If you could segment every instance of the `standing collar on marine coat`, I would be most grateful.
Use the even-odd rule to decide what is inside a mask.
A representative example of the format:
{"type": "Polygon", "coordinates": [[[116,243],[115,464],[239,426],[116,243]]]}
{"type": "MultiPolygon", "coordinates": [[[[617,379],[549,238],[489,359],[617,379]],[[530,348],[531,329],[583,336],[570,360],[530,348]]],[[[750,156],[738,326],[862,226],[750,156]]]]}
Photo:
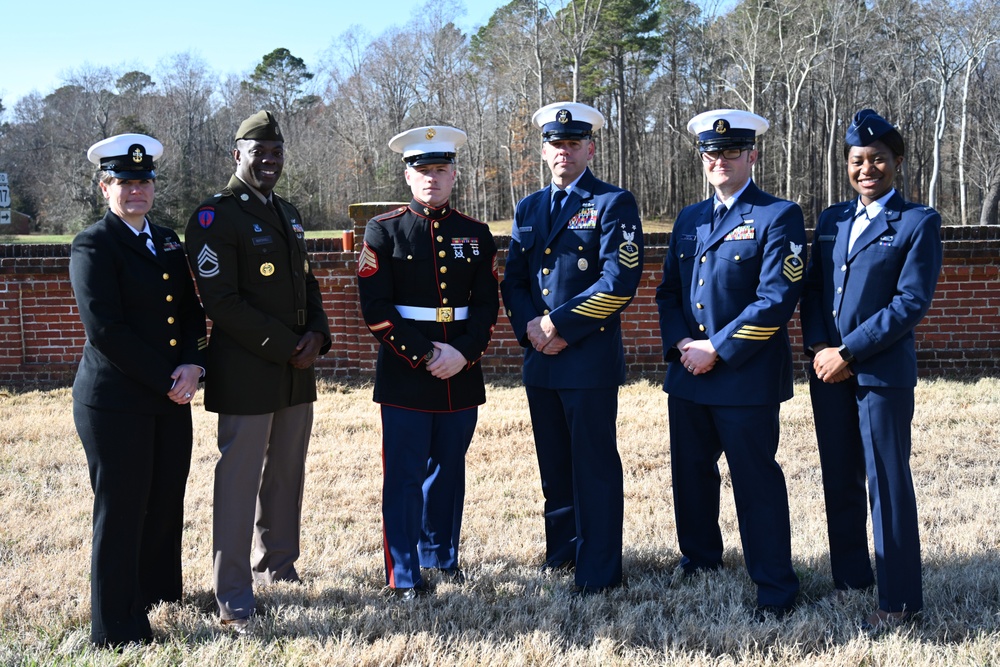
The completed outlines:
{"type": "Polygon", "coordinates": [[[437,208],[432,207],[413,198],[408,207],[412,212],[419,216],[434,220],[439,220],[448,216],[453,211],[450,206],[450,202],[446,202],[441,207],[437,208]]]}

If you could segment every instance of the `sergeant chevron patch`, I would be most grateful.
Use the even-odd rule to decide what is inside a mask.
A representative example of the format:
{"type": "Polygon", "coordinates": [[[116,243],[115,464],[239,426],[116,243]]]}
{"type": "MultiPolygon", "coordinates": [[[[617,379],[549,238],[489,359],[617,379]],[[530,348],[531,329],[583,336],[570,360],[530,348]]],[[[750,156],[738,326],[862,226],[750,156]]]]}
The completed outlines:
{"type": "Polygon", "coordinates": [[[630,301],[631,297],[627,296],[616,296],[598,292],[594,294],[584,301],[573,308],[571,312],[584,316],[599,319],[605,319],[611,316],[626,305],[630,301]]]}
{"type": "Polygon", "coordinates": [[[733,338],[738,339],[762,341],[766,341],[778,331],[780,327],[763,327],[751,325],[743,325],[730,336],[733,338]]]}
{"type": "Polygon", "coordinates": [[[358,276],[364,278],[374,275],[378,270],[378,258],[374,251],[365,243],[361,252],[358,262],[358,276]]]}
{"type": "Polygon", "coordinates": [[[783,275],[791,282],[797,282],[802,279],[805,267],[803,262],[799,255],[802,251],[803,245],[790,242],[790,247],[792,254],[785,258],[782,271],[783,275]]]}
{"type": "Polygon", "coordinates": [[[199,275],[204,278],[214,277],[220,274],[220,268],[217,255],[206,243],[202,248],[197,257],[198,262],[197,266],[199,275]]]}

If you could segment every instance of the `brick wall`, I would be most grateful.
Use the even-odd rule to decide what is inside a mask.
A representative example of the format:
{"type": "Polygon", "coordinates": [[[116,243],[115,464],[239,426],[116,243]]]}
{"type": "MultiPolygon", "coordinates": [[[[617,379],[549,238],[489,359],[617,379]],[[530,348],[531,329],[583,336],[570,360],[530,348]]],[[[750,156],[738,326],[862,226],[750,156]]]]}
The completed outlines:
{"type": "MultiPolygon", "coordinates": [[[[0,386],[16,388],[64,386],[71,384],[84,340],[68,277],[69,245],[18,245],[0,245],[0,386]]],[[[944,265],[932,308],[917,330],[917,350],[920,373],[925,376],[961,377],[996,373],[995,358],[1000,347],[1000,227],[945,227],[944,232],[944,265]]],[[[321,284],[333,339],[331,351],[317,363],[321,376],[348,380],[373,374],[377,346],[359,315],[355,282],[355,253],[342,251],[343,243],[352,244],[349,239],[309,239],[313,268],[321,284]]],[[[645,275],[634,302],[622,317],[630,375],[660,376],[664,370],[654,295],[659,280],[668,234],[647,234],[645,275]]],[[[501,314],[494,340],[483,362],[489,377],[515,376],[519,373],[521,354],[505,317],[501,314]]],[[[355,220],[354,247],[359,246],[364,222],[377,208],[351,208],[355,220]]],[[[791,326],[794,350],[802,349],[797,316],[791,326]]],[[[804,373],[805,357],[799,354],[799,373],[804,373]]],[[[506,249],[507,238],[500,238],[497,243],[506,249]]],[[[505,252],[501,252],[501,272],[505,252]]]]}

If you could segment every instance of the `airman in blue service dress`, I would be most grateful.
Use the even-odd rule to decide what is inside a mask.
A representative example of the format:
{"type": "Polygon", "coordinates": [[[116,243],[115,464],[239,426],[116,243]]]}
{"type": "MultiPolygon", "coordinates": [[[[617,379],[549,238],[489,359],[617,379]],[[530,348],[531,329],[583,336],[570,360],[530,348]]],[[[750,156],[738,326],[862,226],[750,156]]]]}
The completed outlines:
{"type": "Polygon", "coordinates": [[[465,489],[465,457],[476,428],[479,406],[486,401],[481,359],[488,347],[499,312],[496,247],[488,226],[454,210],[448,203],[456,174],[454,162],[457,149],[467,141],[464,131],[444,126],[428,126],[406,131],[391,139],[389,147],[403,155],[405,177],[414,197],[409,205],[376,217],[368,222],[358,263],[358,290],[362,313],[369,330],[379,342],[373,400],[381,404],[383,436],[383,542],[387,586],[399,597],[409,601],[431,589],[420,568],[433,569],[455,581],[461,581],[459,547],[465,489]]]}
{"type": "Polygon", "coordinates": [[[779,438],[779,405],[793,395],[792,360],[787,326],[800,295],[804,268],[805,231],[800,206],[763,192],[751,181],[751,169],[756,160],[755,137],[768,129],[767,120],[745,111],[725,109],[701,113],[690,121],[687,130],[696,136],[705,174],[716,195],[682,209],[675,223],[656,295],[665,359],[669,362],[664,385],[668,398],[671,464],[675,513],[683,571],[712,570],[722,565],[723,543],[719,525],[720,489],[719,457],[724,453],[729,465],[746,566],[757,587],[757,612],[785,616],[795,603],[800,584],[791,563],[789,508],[783,472],[775,459],[779,438]]]}
{"type": "Polygon", "coordinates": [[[235,171],[226,188],[200,205],[189,220],[185,231],[188,254],[206,312],[213,323],[206,381],[205,408],[218,414],[218,444],[221,454],[216,466],[213,497],[213,579],[222,625],[241,632],[256,609],[252,584],[300,580],[294,565],[300,553],[300,525],[306,456],[311,430],[316,389],[313,361],[330,348],[329,326],[318,283],[309,264],[301,216],[295,207],[272,191],[284,167],[284,140],[274,114],[262,110],[243,121],[236,132],[235,171]]]}
{"type": "Polygon", "coordinates": [[[71,247],[70,277],[87,338],[73,390],[75,424],[85,450],[94,495],[91,573],[91,641],[100,646],[149,641],[153,638],[146,610],[161,601],[176,602],[182,597],[181,558],[184,496],[192,449],[191,401],[205,366],[206,325],[179,239],[172,230],[149,223],[145,216],[153,204],[155,174],[153,160],[163,154],[160,142],[143,134],[114,135],[92,146],[87,155],[101,170],[100,187],[110,206],[105,217],[76,236],[71,247]]]}
{"type": "Polygon", "coordinates": [[[941,268],[940,215],[932,208],[905,201],[893,187],[894,178],[903,161],[904,141],[896,129],[876,112],[868,109],[857,112],[845,138],[848,178],[860,197],[826,208],[817,223],[801,306],[804,343],[813,360],[810,388],[823,476],[833,581],[837,589],[866,588],[874,583],[867,539],[866,475],[872,516],[879,608],[862,622],[865,628],[877,631],[909,618],[923,607],[917,511],[910,466],[911,430],[917,376],[914,329],[928,311],[941,268]]]}
{"type": "Polygon", "coordinates": [[[515,210],[510,247],[501,288],[506,311],[516,338],[525,349],[523,373],[543,491],[546,545],[544,569],[575,566],[575,594],[598,593],[622,584],[623,470],[617,447],[616,423],[619,386],[625,381],[626,371],[620,315],[635,296],[643,268],[643,233],[636,203],[632,193],[597,179],[587,166],[596,151],[591,134],[605,124],[599,111],[583,104],[560,101],[537,110],[531,120],[543,132],[543,156],[552,174],[552,185],[521,200],[515,210]]]}

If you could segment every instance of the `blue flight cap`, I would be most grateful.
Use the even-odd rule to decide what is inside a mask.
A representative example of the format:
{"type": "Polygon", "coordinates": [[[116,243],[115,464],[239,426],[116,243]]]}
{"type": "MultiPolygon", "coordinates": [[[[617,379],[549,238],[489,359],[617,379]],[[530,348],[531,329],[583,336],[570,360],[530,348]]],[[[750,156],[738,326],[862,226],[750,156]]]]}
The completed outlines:
{"type": "Polygon", "coordinates": [[[845,146],[867,146],[877,141],[881,141],[896,155],[900,156],[904,155],[905,145],[902,137],[895,127],[872,109],[862,109],[856,113],[851,124],[847,130],[845,138],[845,146]]]}

